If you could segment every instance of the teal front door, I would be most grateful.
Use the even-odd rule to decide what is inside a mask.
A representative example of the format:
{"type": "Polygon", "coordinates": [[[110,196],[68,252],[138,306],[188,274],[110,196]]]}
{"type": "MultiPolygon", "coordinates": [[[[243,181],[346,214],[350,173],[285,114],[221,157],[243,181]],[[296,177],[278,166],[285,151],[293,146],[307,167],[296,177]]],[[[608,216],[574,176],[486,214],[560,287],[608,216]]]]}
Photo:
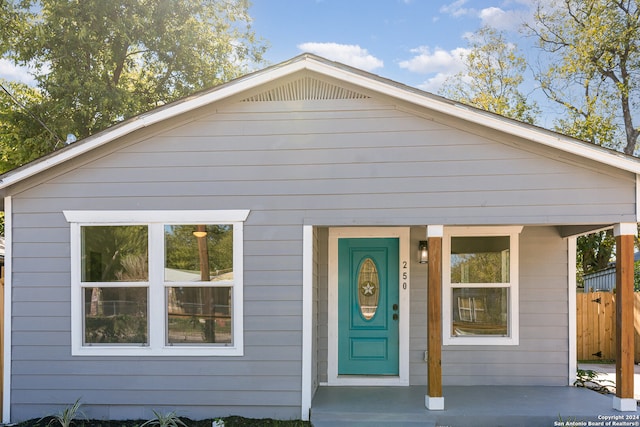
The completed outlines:
{"type": "Polygon", "coordinates": [[[398,376],[399,370],[399,238],[340,238],[338,242],[338,375],[379,375],[398,376]]]}

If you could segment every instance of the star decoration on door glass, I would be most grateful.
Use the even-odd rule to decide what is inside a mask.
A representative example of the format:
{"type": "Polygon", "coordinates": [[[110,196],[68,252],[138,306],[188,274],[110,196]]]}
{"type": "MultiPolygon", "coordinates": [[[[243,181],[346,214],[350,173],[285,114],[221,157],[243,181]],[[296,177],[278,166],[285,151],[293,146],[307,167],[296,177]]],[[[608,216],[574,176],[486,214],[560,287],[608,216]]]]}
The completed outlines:
{"type": "Polygon", "coordinates": [[[366,281],[368,282],[363,282],[361,285],[361,292],[366,296],[374,295],[375,291],[375,286],[372,282],[366,281]]]}

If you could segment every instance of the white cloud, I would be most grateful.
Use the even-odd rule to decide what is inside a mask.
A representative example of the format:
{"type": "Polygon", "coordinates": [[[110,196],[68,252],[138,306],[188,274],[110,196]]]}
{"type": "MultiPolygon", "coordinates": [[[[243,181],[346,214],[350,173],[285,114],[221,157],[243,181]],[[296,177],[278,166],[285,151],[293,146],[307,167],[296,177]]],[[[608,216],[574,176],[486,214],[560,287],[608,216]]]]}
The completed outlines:
{"type": "Polygon", "coordinates": [[[443,5],[440,9],[440,12],[456,17],[464,16],[473,13],[473,9],[463,7],[467,2],[467,0],[457,0],[447,5],[443,5]]]}
{"type": "Polygon", "coordinates": [[[427,46],[422,46],[411,51],[416,54],[413,58],[399,63],[400,67],[416,73],[428,75],[427,79],[421,84],[417,85],[418,88],[430,92],[437,93],[447,79],[453,76],[464,69],[464,59],[469,52],[467,48],[457,48],[449,51],[439,48],[432,49],[427,46]]]}
{"type": "Polygon", "coordinates": [[[30,73],[30,69],[27,67],[22,67],[14,65],[13,63],[5,59],[0,59],[0,77],[9,81],[15,81],[23,83],[30,85],[35,85],[35,80],[30,73]]]}
{"type": "Polygon", "coordinates": [[[464,48],[458,48],[448,51],[438,48],[432,51],[428,46],[422,46],[411,51],[418,54],[409,60],[401,61],[399,64],[400,67],[416,73],[427,74],[442,72],[448,74],[455,74],[463,69],[463,58],[468,54],[468,49],[464,48]]]}
{"type": "Polygon", "coordinates": [[[441,7],[439,11],[444,14],[457,18],[467,17],[480,19],[480,26],[489,26],[499,30],[516,30],[525,22],[530,22],[537,5],[540,1],[543,4],[552,4],[558,0],[511,0],[502,3],[511,6],[506,9],[494,6],[478,10],[472,7],[466,7],[468,0],[457,0],[441,7]]]}
{"type": "Polygon", "coordinates": [[[367,71],[372,71],[379,68],[383,68],[384,64],[382,60],[370,54],[367,49],[363,49],[358,45],[350,45],[334,43],[326,43],[308,42],[298,45],[298,48],[303,51],[313,53],[331,60],[339,62],[367,71]]]}
{"type": "Polygon", "coordinates": [[[482,26],[488,26],[500,30],[515,30],[524,23],[530,11],[516,10],[510,10],[506,11],[497,7],[490,7],[481,10],[478,15],[481,21],[482,26]]]}

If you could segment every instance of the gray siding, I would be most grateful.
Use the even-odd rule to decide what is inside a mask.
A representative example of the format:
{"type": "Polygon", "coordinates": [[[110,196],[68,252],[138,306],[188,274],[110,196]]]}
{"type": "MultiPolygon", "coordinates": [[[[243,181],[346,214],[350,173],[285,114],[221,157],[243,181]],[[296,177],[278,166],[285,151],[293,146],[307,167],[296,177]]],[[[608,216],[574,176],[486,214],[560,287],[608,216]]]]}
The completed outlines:
{"type": "Polygon", "coordinates": [[[556,229],[551,227],[525,227],[520,237],[519,282],[519,311],[520,337],[518,346],[444,346],[442,360],[444,385],[567,385],[569,376],[568,367],[568,338],[567,242],[559,236],[556,229]]]}
{"type": "MultiPolygon", "coordinates": [[[[487,139],[425,117],[409,114],[386,100],[239,103],[210,107],[193,121],[155,135],[125,139],[112,144],[113,152],[103,149],[79,159],[49,179],[13,194],[14,224],[12,382],[12,420],[42,416],[81,397],[90,416],[152,416],[151,409],[175,408],[182,415],[198,418],[230,414],[298,418],[300,414],[302,315],[302,225],[547,224],[604,223],[635,220],[635,177],[606,167],[596,170],[593,164],[525,145],[517,147],[499,135],[487,139]],[[245,228],[245,357],[158,357],[154,358],[70,357],[70,294],[69,229],[62,210],[251,209],[245,228]]],[[[522,238],[521,345],[518,349],[446,351],[444,368],[447,383],[465,382],[452,372],[495,373],[496,363],[507,363],[509,370],[494,380],[506,382],[513,374],[522,383],[528,374],[552,367],[547,376],[530,376],[532,382],[561,383],[563,365],[560,354],[566,353],[566,305],[550,296],[554,292],[565,299],[566,268],[559,266],[550,277],[535,276],[544,272],[536,262],[567,263],[551,228],[526,228],[522,238]],[[558,316],[557,324],[541,326],[552,316],[558,316]],[[532,230],[543,230],[543,237],[537,237],[532,230]],[[555,250],[541,249],[548,242],[555,250]]],[[[317,230],[318,381],[326,374],[326,260],[326,229],[317,230]]],[[[411,382],[421,383],[425,371],[422,361],[425,287],[412,285],[411,382]]],[[[415,281],[422,284],[426,271],[411,271],[415,281]]],[[[415,244],[421,232],[417,229],[411,234],[415,244]]]]}

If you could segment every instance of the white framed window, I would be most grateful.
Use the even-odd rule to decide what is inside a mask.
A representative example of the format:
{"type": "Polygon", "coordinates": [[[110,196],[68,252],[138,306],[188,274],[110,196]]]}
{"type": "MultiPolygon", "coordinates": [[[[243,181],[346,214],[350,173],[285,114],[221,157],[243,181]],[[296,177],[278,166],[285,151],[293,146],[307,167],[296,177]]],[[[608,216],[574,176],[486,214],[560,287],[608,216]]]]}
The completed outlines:
{"type": "Polygon", "coordinates": [[[71,226],[71,253],[72,355],[169,355],[206,355],[243,356],[243,225],[249,210],[220,211],[65,211],[64,215],[71,226]]]}
{"type": "Polygon", "coordinates": [[[455,227],[445,228],[443,243],[443,345],[519,345],[519,314],[518,259],[519,237],[522,227],[513,227],[455,227]]]}

